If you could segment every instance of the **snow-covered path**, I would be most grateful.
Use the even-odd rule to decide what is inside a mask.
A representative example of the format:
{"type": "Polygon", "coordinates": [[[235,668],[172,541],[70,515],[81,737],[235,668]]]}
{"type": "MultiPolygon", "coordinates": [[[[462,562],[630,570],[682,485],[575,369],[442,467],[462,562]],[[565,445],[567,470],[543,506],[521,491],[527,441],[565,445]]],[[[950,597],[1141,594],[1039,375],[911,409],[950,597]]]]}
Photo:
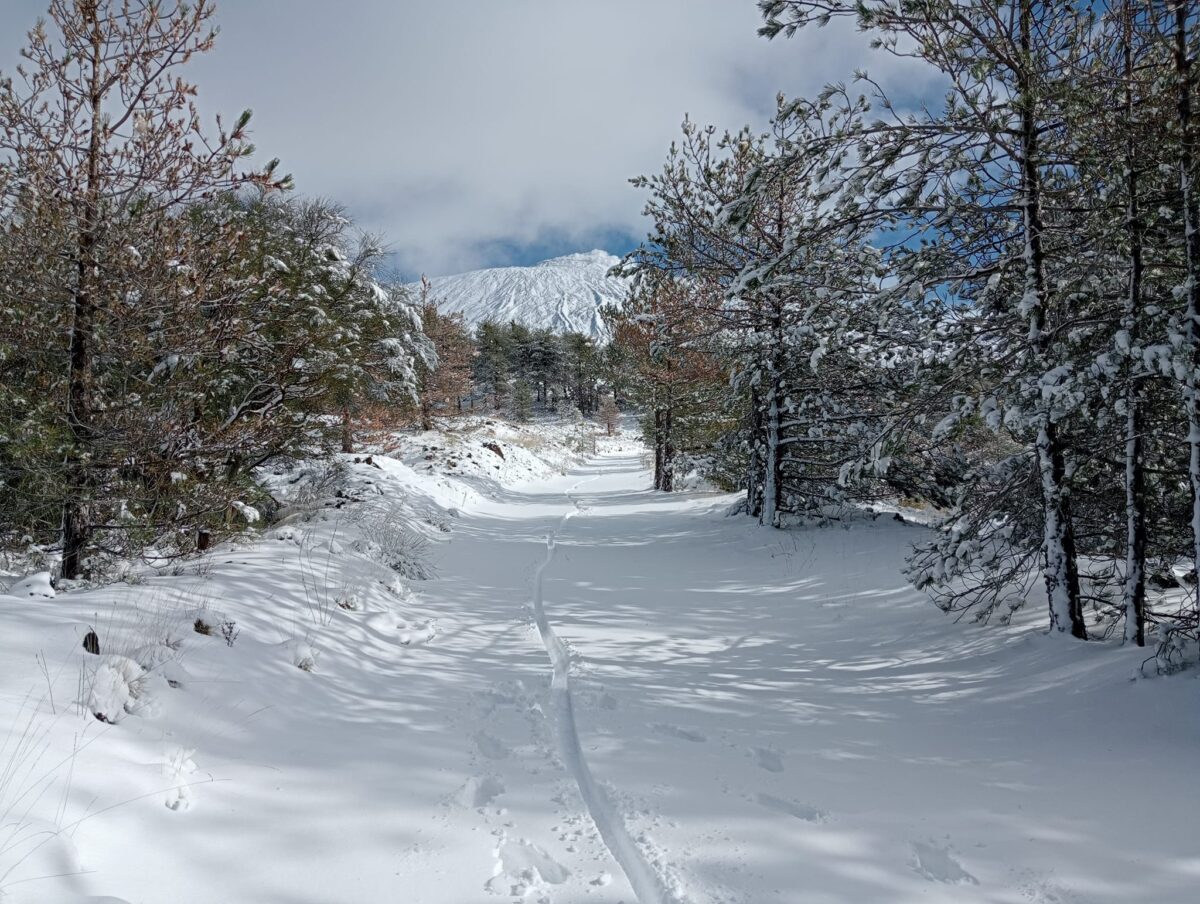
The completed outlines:
{"type": "MultiPolygon", "coordinates": [[[[1038,628],[982,628],[952,623],[904,583],[899,570],[915,528],[888,518],[842,527],[777,533],[724,514],[730,496],[653,493],[635,448],[617,443],[575,472],[518,490],[499,490],[464,505],[448,543],[438,548],[440,577],[421,584],[400,631],[393,616],[337,610],[322,627],[281,625],[270,600],[287,594],[289,544],[259,544],[232,554],[204,587],[234,610],[243,634],[234,647],[188,641],[182,690],[162,692],[156,715],[107,726],[78,769],[71,796],[114,808],[80,823],[62,869],[95,870],[83,890],[144,904],[383,902],[470,904],[501,901],[614,904],[937,904],[1191,902],[1200,873],[1195,768],[1200,737],[1195,676],[1128,681],[1137,653],[1042,636],[1038,628]],[[305,673],[279,657],[303,634],[320,653],[315,672],[305,673]],[[187,792],[153,793],[183,778],[187,792]]],[[[97,600],[62,598],[44,615],[5,616],[0,632],[51,648],[56,631],[69,646],[97,600]]],[[[386,463],[379,486],[416,485],[413,472],[386,463]]],[[[41,901],[36,883],[11,888],[14,902],[41,901]]]]}
{"type": "MultiPolygon", "coordinates": [[[[886,519],[854,527],[780,534],[720,516],[728,498],[651,494],[637,458],[610,457],[538,493],[513,498],[476,524],[461,549],[477,574],[497,574],[524,558],[509,545],[537,547],[571,487],[581,510],[557,530],[555,556],[543,574],[545,607],[556,634],[573,650],[574,714],[587,763],[625,815],[628,831],[680,901],[897,902],[1190,900],[1200,854],[1190,831],[1199,795],[1186,787],[1164,792],[1151,778],[1170,775],[1200,750],[1193,678],[1163,683],[1123,681],[1134,657],[1115,662],[1112,649],[1063,644],[1032,629],[1007,631],[954,625],[906,586],[898,571],[914,528],[886,519]]],[[[546,814],[509,806],[512,829],[577,870],[566,836],[538,834],[546,814]]],[[[510,717],[494,730],[509,748],[520,747],[520,727],[510,717]]],[[[537,703],[549,676],[529,676],[520,680],[537,703]]],[[[576,885],[553,900],[597,900],[576,885]]]]}
{"type": "MultiPolygon", "coordinates": [[[[557,635],[546,613],[544,596],[545,572],[553,564],[558,536],[572,515],[585,511],[568,491],[574,508],[563,516],[554,532],[546,538],[547,556],[536,572],[532,602],[535,622],[551,663],[552,673],[550,695],[556,731],[559,739],[559,750],[573,778],[593,824],[611,855],[616,860],[641,904],[675,904],[677,898],[664,880],[664,876],[651,865],[628,832],[623,819],[612,798],[596,781],[583,750],[575,714],[575,700],[571,687],[571,658],[569,649],[557,635]]],[[[589,480],[585,479],[574,485],[573,492],[589,480]]]]}

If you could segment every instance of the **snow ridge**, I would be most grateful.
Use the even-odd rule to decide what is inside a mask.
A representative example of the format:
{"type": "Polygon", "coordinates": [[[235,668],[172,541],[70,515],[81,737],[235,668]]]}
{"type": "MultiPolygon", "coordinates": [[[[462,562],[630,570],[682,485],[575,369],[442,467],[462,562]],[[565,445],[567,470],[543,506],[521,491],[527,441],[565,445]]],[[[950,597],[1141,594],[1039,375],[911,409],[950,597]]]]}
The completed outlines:
{"type": "Polygon", "coordinates": [[[553,629],[545,612],[543,590],[545,572],[554,561],[557,536],[571,518],[584,510],[571,494],[583,484],[597,478],[593,477],[579,481],[565,494],[575,507],[566,513],[546,539],[546,557],[537,569],[534,580],[533,607],[536,625],[552,665],[551,701],[555,716],[555,725],[563,758],[577,785],[581,796],[603,841],[623,871],[640,904],[686,904],[666,887],[664,880],[647,861],[609,797],[595,780],[582,749],[575,717],[569,677],[570,655],[566,645],[553,629]]]}
{"type": "Polygon", "coordinates": [[[608,271],[620,262],[619,258],[600,249],[551,259],[528,267],[492,268],[432,279],[431,297],[445,313],[462,313],[468,325],[475,326],[487,319],[506,324],[511,320],[532,328],[549,328],[557,332],[579,332],[605,343],[610,337],[610,331],[600,312],[604,306],[622,304],[628,290],[629,280],[609,276],[608,271]]]}

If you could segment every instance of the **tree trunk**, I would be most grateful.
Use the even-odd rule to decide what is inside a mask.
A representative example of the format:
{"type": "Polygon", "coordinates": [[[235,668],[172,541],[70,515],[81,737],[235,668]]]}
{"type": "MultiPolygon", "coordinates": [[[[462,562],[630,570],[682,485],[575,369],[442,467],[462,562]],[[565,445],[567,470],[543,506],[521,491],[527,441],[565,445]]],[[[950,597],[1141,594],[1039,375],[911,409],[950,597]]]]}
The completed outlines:
{"type": "Polygon", "coordinates": [[[1141,402],[1136,382],[1132,382],[1125,397],[1128,408],[1126,419],[1126,518],[1127,522],[1126,569],[1123,597],[1126,622],[1124,634],[1125,640],[1140,646],[1145,646],[1145,569],[1146,551],[1145,492],[1141,413],[1141,402]]]}
{"type": "MultiPolygon", "coordinates": [[[[1126,363],[1125,485],[1126,497],[1126,570],[1123,594],[1125,617],[1124,637],[1127,642],[1145,646],[1145,575],[1146,541],[1142,382],[1139,363],[1132,356],[1126,363]]],[[[1132,125],[1135,117],[1133,41],[1134,13],[1130,0],[1125,0],[1123,47],[1125,90],[1124,103],[1127,134],[1125,165],[1127,176],[1127,231],[1130,244],[1129,283],[1123,322],[1129,348],[1136,349],[1139,333],[1143,272],[1143,229],[1140,213],[1137,155],[1132,125]]]]}
{"type": "MultiPolygon", "coordinates": [[[[1038,431],[1035,445],[1041,481],[1043,517],[1043,569],[1052,630],[1065,631],[1069,628],[1073,636],[1086,639],[1086,628],[1083,622],[1069,492],[1066,480],[1065,451],[1048,403],[1039,398],[1038,431]]],[[[1040,366],[1045,371],[1052,366],[1045,325],[1047,301],[1043,233],[1039,135],[1035,109],[1032,54],[1032,0],[1021,0],[1019,21],[1022,62],[1018,75],[1021,118],[1020,152],[1023,228],[1023,253],[1025,270],[1023,303],[1029,308],[1030,336],[1040,366]]]]}
{"type": "Polygon", "coordinates": [[[766,401],[767,405],[765,421],[765,453],[762,510],[760,518],[761,523],[776,528],[780,493],[779,471],[781,455],[780,436],[780,418],[778,394],[775,375],[771,374],[768,384],[766,401]]]}
{"type": "Polygon", "coordinates": [[[348,408],[344,408],[342,413],[341,436],[341,451],[346,454],[354,453],[353,431],[351,415],[348,408]]]}
{"type": "Polygon", "coordinates": [[[1042,558],[1044,578],[1048,598],[1051,630],[1070,631],[1074,637],[1086,639],[1086,628],[1083,619],[1070,500],[1067,493],[1064,454],[1055,426],[1047,421],[1039,430],[1036,445],[1041,480],[1044,515],[1042,558]]]}
{"type": "Polygon", "coordinates": [[[751,390],[750,414],[751,420],[749,431],[750,437],[750,446],[746,471],[747,512],[752,517],[758,518],[762,514],[764,477],[763,473],[764,461],[761,451],[762,445],[763,423],[760,398],[757,391],[751,390]]]}
{"type": "Polygon", "coordinates": [[[1177,114],[1180,137],[1178,162],[1183,213],[1186,272],[1184,284],[1187,346],[1189,353],[1185,390],[1185,405],[1188,424],[1189,462],[1189,479],[1192,497],[1191,529],[1193,536],[1192,565],[1200,576],[1200,388],[1197,371],[1200,366],[1200,225],[1197,207],[1194,166],[1195,162],[1195,138],[1191,101],[1192,87],[1191,62],[1188,51],[1188,19],[1190,4],[1181,0],[1174,0],[1175,23],[1174,34],[1174,65],[1176,78],[1177,114]]]}
{"type": "Polygon", "coordinates": [[[663,438],[662,467],[663,475],[661,489],[665,492],[674,492],[674,467],[675,449],[673,437],[673,401],[669,393],[667,407],[663,413],[663,438]]]}
{"type": "Polygon", "coordinates": [[[654,490],[663,490],[663,460],[664,456],[663,427],[663,410],[656,406],[654,412],[654,427],[653,431],[654,445],[654,490]]]}
{"type": "Polygon", "coordinates": [[[761,523],[771,527],[778,527],[778,515],[782,493],[781,467],[782,462],[781,428],[782,352],[783,344],[782,311],[780,302],[775,302],[771,324],[772,349],[768,364],[768,373],[766,402],[764,484],[761,523]]]}
{"type": "Polygon", "coordinates": [[[90,458],[94,439],[91,393],[96,306],[95,287],[98,271],[95,249],[98,241],[100,205],[100,163],[103,134],[101,68],[102,38],[95,3],[80,4],[80,13],[87,17],[92,32],[92,49],[89,103],[91,115],[87,163],[87,187],[76,245],[77,280],[73,300],[73,314],[70,335],[67,418],[72,440],[65,476],[67,490],[62,520],[63,550],[61,575],[72,580],[81,574],[92,531],[88,504],[91,493],[92,475],[90,458]]]}

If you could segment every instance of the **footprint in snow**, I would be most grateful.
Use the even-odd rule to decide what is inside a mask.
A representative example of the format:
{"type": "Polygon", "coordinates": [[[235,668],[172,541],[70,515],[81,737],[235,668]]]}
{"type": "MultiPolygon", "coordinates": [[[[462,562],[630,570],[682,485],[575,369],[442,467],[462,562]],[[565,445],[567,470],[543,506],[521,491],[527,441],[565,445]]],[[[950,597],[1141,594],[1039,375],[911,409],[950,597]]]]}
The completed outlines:
{"type": "Polygon", "coordinates": [[[166,807],[174,811],[183,811],[189,809],[192,801],[192,792],[191,783],[196,767],[192,757],[194,750],[180,747],[168,752],[162,767],[163,775],[176,784],[166,794],[164,801],[166,807]]]}
{"type": "Polygon", "coordinates": [[[655,731],[664,735],[681,739],[696,743],[702,743],[707,741],[707,737],[701,733],[675,725],[664,723],[652,723],[651,728],[655,731]]]}
{"type": "Polygon", "coordinates": [[[804,821],[815,823],[823,822],[829,817],[826,812],[810,805],[798,803],[764,793],[758,793],[755,799],[761,805],[767,808],[804,821]]]}
{"type": "Polygon", "coordinates": [[[496,760],[505,759],[509,756],[510,750],[501,740],[484,731],[479,731],[473,736],[480,753],[487,758],[496,760]]]}
{"type": "Polygon", "coordinates": [[[948,848],[932,844],[913,842],[911,846],[913,857],[912,867],[918,874],[931,881],[953,884],[962,884],[979,885],[978,880],[963,868],[961,864],[953,857],[948,848]]]}
{"type": "Polygon", "coordinates": [[[389,612],[385,612],[368,616],[365,621],[370,628],[390,638],[394,638],[404,646],[416,646],[428,643],[438,634],[437,621],[432,619],[413,625],[389,612]]]}
{"type": "Polygon", "coordinates": [[[522,897],[548,884],[561,885],[570,877],[570,871],[537,845],[525,840],[514,841],[504,840],[495,851],[496,864],[493,876],[485,885],[485,889],[494,894],[522,897]]]}
{"type": "Polygon", "coordinates": [[[470,777],[464,784],[453,796],[454,801],[465,807],[475,809],[487,807],[506,790],[505,785],[497,778],[492,776],[470,777]]]}
{"type": "Polygon", "coordinates": [[[751,752],[757,765],[764,770],[776,773],[782,773],[784,769],[782,758],[778,753],[768,748],[758,747],[752,747],[751,752]]]}
{"type": "Polygon", "coordinates": [[[1029,870],[1021,870],[1018,874],[1020,878],[1024,880],[1018,890],[1022,900],[1031,902],[1031,904],[1070,904],[1079,900],[1078,896],[1073,892],[1054,883],[1049,877],[1039,875],[1029,870]]]}
{"type": "Polygon", "coordinates": [[[433,619],[415,626],[410,626],[403,622],[397,626],[400,632],[398,638],[401,644],[406,646],[413,645],[420,645],[430,642],[438,634],[437,622],[433,619]]]}

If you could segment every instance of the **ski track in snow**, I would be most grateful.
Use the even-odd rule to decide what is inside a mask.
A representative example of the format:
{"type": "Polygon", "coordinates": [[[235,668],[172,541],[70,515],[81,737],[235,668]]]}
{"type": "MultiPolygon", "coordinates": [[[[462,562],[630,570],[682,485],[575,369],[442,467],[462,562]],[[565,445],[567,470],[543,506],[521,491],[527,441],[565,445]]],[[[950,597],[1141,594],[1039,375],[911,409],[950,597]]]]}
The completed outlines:
{"type": "Polygon", "coordinates": [[[582,479],[565,492],[574,508],[565,513],[546,540],[546,556],[535,572],[532,602],[536,626],[552,665],[551,700],[555,715],[555,725],[564,762],[575,781],[587,809],[605,845],[622,869],[640,904],[687,904],[668,890],[663,879],[650,864],[633,838],[608,794],[597,783],[582,748],[575,716],[570,684],[570,651],[550,624],[544,605],[544,575],[554,561],[557,538],[570,519],[584,510],[572,495],[583,485],[597,477],[582,479]]]}

